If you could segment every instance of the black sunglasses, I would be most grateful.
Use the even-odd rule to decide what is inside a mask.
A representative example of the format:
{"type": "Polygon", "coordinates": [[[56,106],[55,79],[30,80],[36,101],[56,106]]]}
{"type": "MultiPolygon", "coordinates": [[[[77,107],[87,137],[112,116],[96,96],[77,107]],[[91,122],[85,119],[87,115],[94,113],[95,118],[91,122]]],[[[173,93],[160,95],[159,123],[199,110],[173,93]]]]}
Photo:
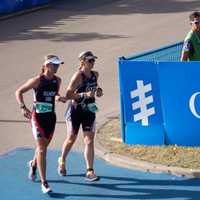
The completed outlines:
{"type": "Polygon", "coordinates": [[[87,62],[92,63],[96,62],[95,61],[95,59],[88,59],[87,62]]]}
{"type": "Polygon", "coordinates": [[[54,69],[55,68],[58,68],[59,66],[59,64],[53,64],[54,69]]]}
{"type": "Polygon", "coordinates": [[[199,25],[200,23],[200,21],[192,21],[192,24],[199,25]]]}

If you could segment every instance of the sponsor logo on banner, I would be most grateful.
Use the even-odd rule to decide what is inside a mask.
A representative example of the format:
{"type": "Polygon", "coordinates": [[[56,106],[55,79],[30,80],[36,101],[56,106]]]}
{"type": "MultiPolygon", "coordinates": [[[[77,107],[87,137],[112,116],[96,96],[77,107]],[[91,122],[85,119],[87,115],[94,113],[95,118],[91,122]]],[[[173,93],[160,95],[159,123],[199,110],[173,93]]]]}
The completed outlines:
{"type": "Polygon", "coordinates": [[[155,109],[154,107],[148,108],[146,107],[150,104],[154,102],[153,97],[152,95],[147,96],[147,92],[148,92],[152,91],[152,87],[151,83],[144,85],[144,84],[143,80],[138,80],[136,81],[137,87],[138,88],[130,92],[131,99],[133,99],[137,97],[140,99],[132,104],[132,108],[133,110],[140,109],[140,112],[132,116],[135,122],[142,120],[141,121],[142,126],[148,126],[149,124],[149,117],[155,114],[155,109]]]}
{"type": "Polygon", "coordinates": [[[190,110],[194,116],[200,119],[200,114],[198,114],[195,106],[195,101],[198,95],[200,95],[200,92],[197,92],[193,94],[190,98],[189,102],[189,106],[190,110]]]}

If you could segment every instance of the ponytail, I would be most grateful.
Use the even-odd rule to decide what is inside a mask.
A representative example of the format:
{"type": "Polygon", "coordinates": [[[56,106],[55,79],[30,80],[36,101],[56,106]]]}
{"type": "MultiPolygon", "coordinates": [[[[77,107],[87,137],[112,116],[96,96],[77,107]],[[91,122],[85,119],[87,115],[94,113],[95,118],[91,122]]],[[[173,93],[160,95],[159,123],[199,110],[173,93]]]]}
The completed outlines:
{"type": "Polygon", "coordinates": [[[78,69],[81,70],[84,65],[84,60],[80,60],[80,65],[78,69]]]}
{"type": "Polygon", "coordinates": [[[40,76],[42,76],[45,70],[44,67],[45,69],[45,65],[42,65],[41,72],[40,71],[40,76]]]}

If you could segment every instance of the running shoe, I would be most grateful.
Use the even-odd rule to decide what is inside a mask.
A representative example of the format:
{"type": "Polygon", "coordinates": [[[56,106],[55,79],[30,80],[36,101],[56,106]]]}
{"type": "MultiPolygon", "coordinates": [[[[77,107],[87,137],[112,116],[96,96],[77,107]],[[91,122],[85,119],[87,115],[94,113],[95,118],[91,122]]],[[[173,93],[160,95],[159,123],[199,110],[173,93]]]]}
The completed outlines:
{"type": "Polygon", "coordinates": [[[65,162],[62,161],[61,157],[59,157],[58,160],[58,167],[57,171],[60,177],[61,176],[66,176],[67,174],[67,172],[65,166],[65,162]]]}
{"type": "Polygon", "coordinates": [[[52,191],[47,182],[48,181],[43,182],[41,185],[41,189],[44,194],[46,194],[52,192],[52,191]]]}
{"type": "Polygon", "coordinates": [[[95,174],[93,169],[88,169],[86,175],[85,180],[90,182],[97,181],[101,178],[95,174]]]}
{"type": "Polygon", "coordinates": [[[37,176],[36,171],[37,168],[36,167],[32,165],[33,161],[34,160],[30,160],[28,163],[29,170],[28,177],[31,181],[35,181],[37,176]]]}

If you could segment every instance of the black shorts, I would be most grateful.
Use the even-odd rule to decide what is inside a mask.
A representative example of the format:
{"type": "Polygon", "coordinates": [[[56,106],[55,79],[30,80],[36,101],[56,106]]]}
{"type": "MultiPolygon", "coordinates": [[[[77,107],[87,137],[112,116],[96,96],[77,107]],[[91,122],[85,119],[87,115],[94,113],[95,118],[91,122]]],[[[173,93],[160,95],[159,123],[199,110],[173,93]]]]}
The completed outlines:
{"type": "Polygon", "coordinates": [[[33,112],[31,122],[33,135],[36,140],[42,138],[51,139],[53,135],[55,129],[56,121],[56,114],[54,112],[46,113],[37,113],[33,112]]]}
{"type": "Polygon", "coordinates": [[[82,129],[85,133],[86,131],[91,132],[95,132],[95,124],[96,114],[91,112],[92,111],[82,109],[81,106],[78,106],[70,105],[67,110],[65,116],[67,127],[68,133],[77,134],[79,134],[78,133],[80,126],[81,125],[82,125],[82,129]]]}

